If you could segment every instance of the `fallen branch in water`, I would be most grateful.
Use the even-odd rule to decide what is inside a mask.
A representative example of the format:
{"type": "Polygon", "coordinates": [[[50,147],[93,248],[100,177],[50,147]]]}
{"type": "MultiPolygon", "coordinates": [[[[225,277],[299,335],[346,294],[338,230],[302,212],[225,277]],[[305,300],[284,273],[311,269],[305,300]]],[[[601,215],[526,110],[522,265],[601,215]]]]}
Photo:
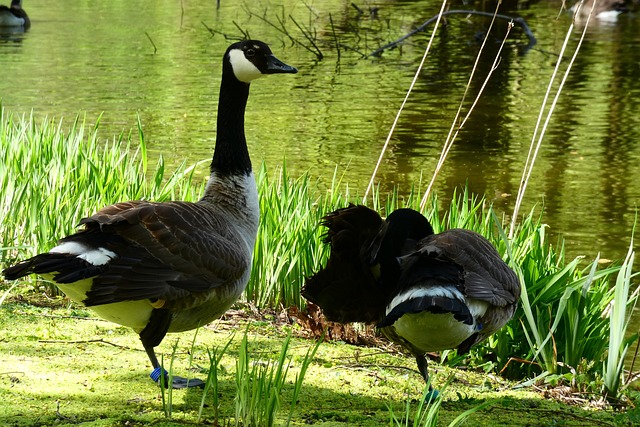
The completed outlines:
{"type": "Polygon", "coordinates": [[[446,11],[429,19],[409,33],[398,39],[372,52],[369,56],[380,56],[380,54],[386,50],[392,49],[396,47],[406,39],[418,33],[423,31],[430,25],[437,20],[439,16],[444,16],[454,14],[479,15],[479,16],[494,17],[498,19],[507,20],[519,25],[530,40],[525,49],[525,52],[532,48],[536,44],[537,40],[536,39],[523,17],[515,17],[487,12],[464,10],[449,10],[451,11],[446,11]]]}

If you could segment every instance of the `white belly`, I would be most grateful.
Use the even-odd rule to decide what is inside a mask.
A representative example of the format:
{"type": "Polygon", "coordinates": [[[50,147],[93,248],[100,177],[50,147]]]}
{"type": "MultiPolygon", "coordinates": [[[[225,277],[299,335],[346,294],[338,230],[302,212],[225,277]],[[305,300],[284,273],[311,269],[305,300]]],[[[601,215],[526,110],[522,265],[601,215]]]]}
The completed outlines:
{"type": "Polygon", "coordinates": [[[423,352],[438,351],[455,348],[461,344],[466,339],[476,332],[476,325],[468,325],[456,320],[452,313],[437,314],[426,312],[405,314],[396,321],[393,325],[397,334],[409,342],[415,347],[423,352]]]}
{"type": "Polygon", "coordinates": [[[19,18],[12,14],[12,13],[7,12],[5,13],[0,13],[0,27],[16,27],[23,26],[25,22],[23,18],[19,18]]]}
{"type": "MultiPolygon", "coordinates": [[[[104,319],[133,329],[138,333],[147,326],[153,308],[147,299],[135,301],[128,301],[89,307],[93,311],[100,317],[104,319]]],[[[67,297],[76,302],[82,303],[86,297],[86,293],[90,288],[92,280],[88,279],[70,284],[60,284],[56,283],[57,287],[64,292],[67,297]]]]}

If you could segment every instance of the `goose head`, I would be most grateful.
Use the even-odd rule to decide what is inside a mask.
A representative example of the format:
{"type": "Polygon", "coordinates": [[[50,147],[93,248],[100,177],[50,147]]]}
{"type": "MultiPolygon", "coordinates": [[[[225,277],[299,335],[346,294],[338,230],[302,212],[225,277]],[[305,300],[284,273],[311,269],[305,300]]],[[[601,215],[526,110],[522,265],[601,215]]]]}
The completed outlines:
{"type": "Polygon", "coordinates": [[[297,69],[284,63],[276,58],[266,43],[255,40],[247,40],[232,44],[227,50],[225,54],[225,62],[223,74],[231,74],[240,82],[248,84],[254,80],[264,75],[270,74],[287,73],[297,73],[297,69]]]}

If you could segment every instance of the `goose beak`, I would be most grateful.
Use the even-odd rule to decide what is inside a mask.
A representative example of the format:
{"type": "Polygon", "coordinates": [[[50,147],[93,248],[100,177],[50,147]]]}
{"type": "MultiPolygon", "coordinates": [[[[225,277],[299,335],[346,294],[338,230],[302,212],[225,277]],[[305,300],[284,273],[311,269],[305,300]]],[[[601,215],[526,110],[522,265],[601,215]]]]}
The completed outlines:
{"type": "Polygon", "coordinates": [[[294,67],[288,65],[284,63],[278,59],[273,55],[269,55],[267,58],[267,65],[265,74],[288,73],[296,74],[298,70],[294,67]]]}

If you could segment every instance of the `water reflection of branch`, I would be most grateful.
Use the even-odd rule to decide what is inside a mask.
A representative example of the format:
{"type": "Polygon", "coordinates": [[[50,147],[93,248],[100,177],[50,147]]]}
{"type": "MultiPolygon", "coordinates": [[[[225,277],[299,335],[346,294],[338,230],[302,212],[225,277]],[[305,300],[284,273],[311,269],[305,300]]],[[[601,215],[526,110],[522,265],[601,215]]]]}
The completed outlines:
{"type": "Polygon", "coordinates": [[[315,55],[318,60],[322,59],[324,55],[316,43],[316,36],[315,31],[310,29],[306,30],[290,15],[288,16],[303,34],[305,38],[309,41],[310,45],[304,43],[290,33],[286,26],[284,16],[275,15],[279,25],[277,25],[266,18],[266,10],[263,16],[257,14],[248,9],[247,5],[244,5],[245,12],[251,17],[256,17],[284,35],[290,39],[292,43],[297,44],[315,55]]]}
{"type": "Polygon", "coordinates": [[[201,21],[202,25],[208,30],[213,37],[217,34],[218,34],[222,35],[225,39],[226,40],[234,40],[232,41],[242,40],[242,37],[232,36],[222,32],[209,27],[204,21],[201,21]]]}
{"type": "MultiPolygon", "coordinates": [[[[526,52],[534,46],[537,42],[535,37],[523,17],[516,17],[488,12],[464,10],[451,10],[441,13],[442,16],[454,14],[459,14],[476,15],[490,17],[494,17],[498,19],[507,20],[519,25],[527,36],[529,40],[529,42],[525,48],[524,52],[526,52]]],[[[369,56],[379,56],[383,51],[395,48],[406,39],[418,33],[423,31],[437,19],[439,15],[436,15],[425,22],[406,35],[372,52],[369,56]]]]}

